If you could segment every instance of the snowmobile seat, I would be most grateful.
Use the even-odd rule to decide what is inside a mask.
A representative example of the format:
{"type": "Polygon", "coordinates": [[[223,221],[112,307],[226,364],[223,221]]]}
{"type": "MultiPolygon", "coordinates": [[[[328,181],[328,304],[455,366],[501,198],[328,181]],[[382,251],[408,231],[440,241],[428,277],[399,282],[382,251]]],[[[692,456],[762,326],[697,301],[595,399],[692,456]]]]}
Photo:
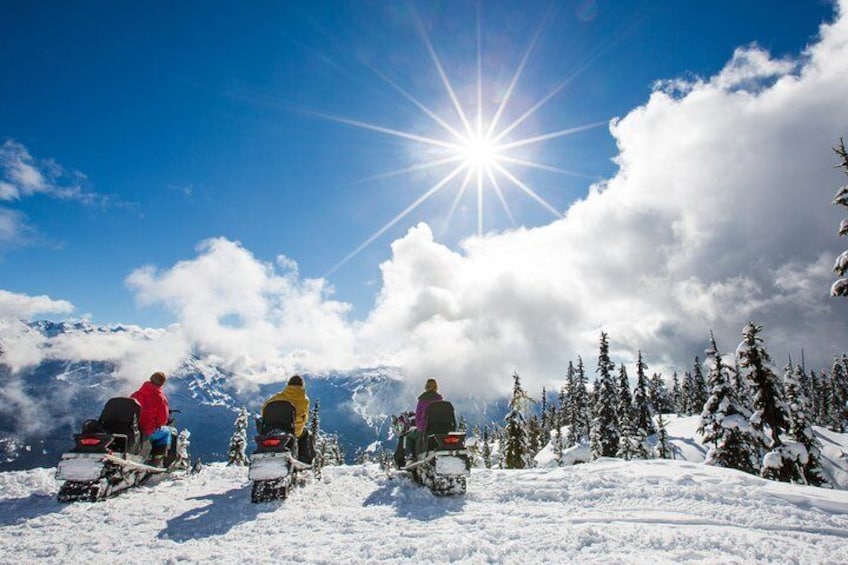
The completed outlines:
{"type": "Polygon", "coordinates": [[[294,435],[294,425],[296,412],[295,408],[290,402],[284,401],[275,401],[268,404],[264,409],[262,413],[261,424],[258,428],[259,434],[266,434],[273,430],[280,430],[294,435]]]}
{"type": "Polygon", "coordinates": [[[456,423],[453,405],[447,401],[435,401],[428,405],[426,411],[426,416],[427,428],[424,434],[424,437],[434,434],[444,435],[456,430],[456,423]]]}
{"type": "Polygon", "coordinates": [[[138,424],[140,416],[140,405],[135,399],[127,397],[116,397],[108,400],[101,413],[99,421],[105,431],[115,436],[111,446],[114,451],[134,453],[140,449],[142,440],[138,424]]]}

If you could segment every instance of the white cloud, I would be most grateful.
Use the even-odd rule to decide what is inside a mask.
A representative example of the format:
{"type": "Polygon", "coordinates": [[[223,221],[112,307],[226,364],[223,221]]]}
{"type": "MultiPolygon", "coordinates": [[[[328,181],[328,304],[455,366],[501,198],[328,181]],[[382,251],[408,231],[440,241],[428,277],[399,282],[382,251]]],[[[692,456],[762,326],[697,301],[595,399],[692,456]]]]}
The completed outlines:
{"type": "Polygon", "coordinates": [[[31,242],[35,229],[20,212],[9,207],[22,199],[38,194],[44,194],[56,199],[76,201],[86,205],[99,204],[103,206],[131,206],[112,197],[100,195],[87,189],[87,180],[84,174],[76,171],[68,171],[52,159],[35,159],[24,145],[16,141],[8,139],[0,145],[0,203],[6,203],[0,206],[0,251],[6,248],[31,242]]]}
{"type": "Polygon", "coordinates": [[[38,315],[49,314],[67,314],[74,310],[71,303],[63,300],[54,300],[45,295],[35,296],[14,293],[0,289],[0,318],[8,318],[29,319],[38,315]]]}
{"type": "Polygon", "coordinates": [[[600,328],[609,332],[614,354],[627,361],[641,348],[653,370],[672,364],[684,369],[705,344],[711,328],[725,350],[732,350],[747,319],[765,324],[768,343],[780,361],[804,347],[809,361],[825,364],[847,344],[846,304],[827,298],[830,276],[827,266],[839,244],[834,232],[839,214],[827,205],[840,180],[830,147],[845,131],[848,115],[848,19],[841,16],[798,61],[774,60],[758,47],[741,48],[717,76],[692,82],[675,81],[676,91],[656,90],[645,104],[611,124],[619,149],[619,172],[569,209],[565,218],[546,226],[465,241],[463,255],[447,251],[420,225],[393,246],[393,257],[382,266],[384,282],[377,305],[360,334],[373,343],[388,343],[414,376],[441,375],[458,387],[464,382],[483,393],[493,385],[506,390],[511,370],[519,370],[535,386],[560,378],[569,360],[582,353],[593,370],[600,328]]]}
{"type": "Polygon", "coordinates": [[[278,380],[285,371],[335,369],[384,363],[402,366],[417,386],[425,376],[439,377],[446,395],[472,391],[483,398],[508,391],[513,370],[523,375],[532,391],[561,381],[568,362],[582,354],[588,371],[594,371],[599,331],[609,332],[614,359],[631,363],[640,348],[652,371],[685,370],[706,345],[709,330],[714,330],[723,351],[733,351],[744,323],[752,319],[764,325],[766,342],[778,362],[804,348],[809,365],[823,367],[848,344],[848,302],[829,299],[830,265],[841,244],[834,232],[841,216],[829,203],[842,180],[830,149],[848,123],[848,17],[840,16],[798,60],[774,60],[755,46],[738,50],[722,72],[694,81],[671,80],[676,89],[657,88],[643,105],[610,124],[618,147],[619,172],[571,206],[564,218],[545,226],[470,238],[456,252],[435,241],[429,227],[421,223],[392,244],[392,255],[381,267],[383,279],[375,307],[361,323],[348,320],[349,306],[333,299],[333,290],[322,280],[301,278],[292,260],[260,261],[239,244],[219,237],[202,243],[195,258],[161,269],[150,266],[138,269],[126,280],[142,305],[163,304],[180,322],[137,348],[112,337],[69,338],[55,344],[55,351],[82,355],[88,350],[106,356],[119,349],[130,372],[148,373],[161,351],[165,364],[192,350],[219,358],[242,378],[278,380]]]}
{"type": "Polygon", "coordinates": [[[128,277],[127,284],[136,291],[140,304],[164,304],[179,319],[179,332],[186,341],[203,352],[221,357],[233,370],[260,378],[279,378],[284,372],[304,369],[315,370],[350,367],[354,359],[354,332],[345,318],[350,306],[330,299],[333,291],[323,280],[298,278],[295,264],[284,257],[277,258],[277,266],[258,260],[238,243],[220,238],[205,241],[199,246],[197,259],[180,262],[162,273],[151,267],[139,268],[128,277]]]}

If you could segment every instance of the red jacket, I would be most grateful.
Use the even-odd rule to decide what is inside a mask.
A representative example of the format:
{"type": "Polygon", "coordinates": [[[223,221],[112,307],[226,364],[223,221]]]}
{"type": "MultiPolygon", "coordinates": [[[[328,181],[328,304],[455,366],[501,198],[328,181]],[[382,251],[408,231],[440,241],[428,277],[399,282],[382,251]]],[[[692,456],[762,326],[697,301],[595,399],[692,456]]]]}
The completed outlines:
{"type": "Polygon", "coordinates": [[[139,427],[144,436],[149,436],[158,428],[167,424],[169,417],[169,408],[167,399],[160,387],[149,381],[147,381],[135,392],[130,396],[138,401],[141,407],[139,427]]]}

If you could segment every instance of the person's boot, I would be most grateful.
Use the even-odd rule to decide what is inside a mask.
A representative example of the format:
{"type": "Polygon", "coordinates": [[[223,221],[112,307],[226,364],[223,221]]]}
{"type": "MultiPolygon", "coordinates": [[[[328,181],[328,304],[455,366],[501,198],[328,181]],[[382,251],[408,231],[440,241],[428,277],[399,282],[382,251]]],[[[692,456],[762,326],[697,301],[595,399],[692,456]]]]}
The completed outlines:
{"type": "Polygon", "coordinates": [[[167,447],[163,445],[157,445],[152,448],[150,458],[150,464],[151,466],[163,468],[164,466],[164,461],[167,447]]]}

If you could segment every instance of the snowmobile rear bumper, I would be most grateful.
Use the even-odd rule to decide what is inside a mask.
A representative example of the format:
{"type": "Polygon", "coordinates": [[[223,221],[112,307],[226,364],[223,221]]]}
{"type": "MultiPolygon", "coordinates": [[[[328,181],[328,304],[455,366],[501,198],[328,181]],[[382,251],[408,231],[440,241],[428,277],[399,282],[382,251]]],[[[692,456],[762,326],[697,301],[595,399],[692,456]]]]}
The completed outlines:
{"type": "Polygon", "coordinates": [[[293,460],[289,452],[268,452],[266,453],[255,453],[252,455],[248,473],[248,479],[252,481],[260,481],[281,479],[286,477],[290,474],[290,470],[293,460]]]}
{"type": "Polygon", "coordinates": [[[103,453],[65,453],[57,466],[55,478],[59,480],[86,481],[93,481],[98,480],[101,476],[103,468],[103,464],[107,455],[103,453]]]}

